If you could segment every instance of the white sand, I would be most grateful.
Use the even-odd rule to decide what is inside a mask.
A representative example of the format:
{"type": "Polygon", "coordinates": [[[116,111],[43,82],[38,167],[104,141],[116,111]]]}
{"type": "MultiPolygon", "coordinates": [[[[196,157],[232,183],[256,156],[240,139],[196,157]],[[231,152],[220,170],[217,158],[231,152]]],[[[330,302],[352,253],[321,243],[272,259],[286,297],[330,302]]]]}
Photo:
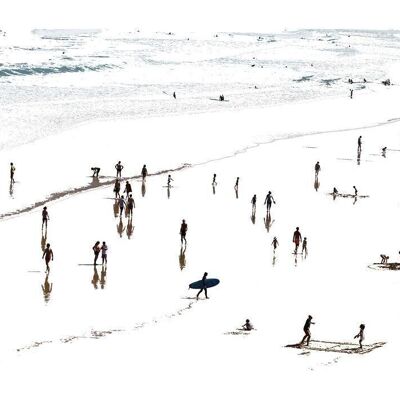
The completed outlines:
{"type": "MultiPolygon", "coordinates": [[[[117,233],[118,218],[114,219],[111,187],[100,188],[48,204],[50,215],[48,238],[56,257],[48,280],[54,284],[49,303],[45,303],[41,288],[45,278],[40,246],[40,209],[0,222],[0,236],[6,245],[3,257],[3,284],[0,301],[4,305],[0,368],[3,384],[0,389],[7,399],[36,398],[159,398],[240,398],[244,396],[283,398],[393,397],[396,389],[395,368],[399,346],[398,336],[397,299],[400,276],[396,272],[367,269],[384,252],[397,261],[398,189],[396,172],[400,162],[399,124],[393,123],[374,128],[296,138],[263,145],[233,157],[174,172],[174,187],[168,200],[165,187],[166,175],[149,177],[143,198],[139,181],[134,183],[135,204],[133,237],[117,233]],[[364,356],[315,352],[301,356],[302,351],[282,347],[302,338],[302,327],[308,314],[314,315],[313,338],[323,340],[352,342],[360,323],[366,323],[366,343],[385,341],[387,345],[364,356]],[[91,248],[96,240],[106,240],[110,250],[105,289],[92,286],[93,269],[92,262],[91,248]],[[190,282],[200,279],[204,271],[221,280],[220,286],[209,290],[210,300],[197,302],[184,298],[196,294],[186,288],[190,282]],[[291,238],[296,225],[309,240],[309,257],[295,259],[291,238]],[[179,228],[182,217],[189,223],[186,266],[182,271],[179,262],[179,228]],[[333,199],[328,194],[334,185],[341,191],[350,192],[353,185],[369,199],[333,199]],[[271,213],[273,223],[269,232],[265,229],[263,199],[271,189],[276,201],[271,213]],[[243,324],[249,317],[258,330],[247,336],[224,335],[243,324]],[[250,199],[255,192],[259,198],[255,225],[250,219],[250,199]],[[314,163],[319,160],[322,166],[319,191],[314,188],[314,163]],[[359,166],[356,159],[357,136],[363,135],[364,145],[359,166]],[[120,330],[97,340],[90,339],[92,331],[120,330]],[[276,235],[280,243],[274,266],[271,240],[276,235]],[[238,200],[233,188],[236,176],[241,176],[238,200]],[[217,173],[216,194],[212,194],[212,173],[217,173]],[[385,145],[390,149],[384,159],[378,150],[385,145]],[[15,350],[46,341],[51,341],[32,349],[15,350]]],[[[113,174],[112,165],[119,159],[123,160],[130,175],[136,175],[145,161],[150,167],[150,171],[221,156],[257,141],[320,130],[335,130],[380,123],[398,117],[394,89],[377,97],[299,105],[272,110],[219,114],[130,122],[93,124],[87,140],[77,131],[8,153],[17,164],[20,183],[16,185],[14,202],[2,202],[2,213],[40,199],[49,192],[46,182],[53,191],[64,190],[66,185],[84,185],[88,180],[81,173],[100,160],[107,176],[113,174]],[[43,175],[41,157],[52,148],[54,174],[43,175]],[[21,157],[34,147],[39,161],[31,165],[21,157]],[[96,138],[102,146],[93,148],[93,157],[88,162],[88,148],[96,138]],[[138,132],[146,140],[140,148],[133,148],[138,132]],[[67,161],[72,165],[70,177],[60,172],[67,161]],[[117,127],[124,132],[118,143],[117,127]],[[222,130],[221,137],[210,128],[222,130]],[[108,155],[101,150],[106,142],[108,155]]]]}

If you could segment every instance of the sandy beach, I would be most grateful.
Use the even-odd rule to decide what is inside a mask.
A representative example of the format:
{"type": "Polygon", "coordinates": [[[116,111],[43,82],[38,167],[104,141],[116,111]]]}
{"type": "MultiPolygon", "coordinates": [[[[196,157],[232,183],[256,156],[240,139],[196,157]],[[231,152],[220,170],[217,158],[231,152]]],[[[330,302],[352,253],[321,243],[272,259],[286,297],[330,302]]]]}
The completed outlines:
{"type": "Polygon", "coordinates": [[[400,260],[396,231],[398,224],[399,188],[395,178],[400,162],[398,88],[394,87],[351,100],[347,98],[304,103],[265,109],[130,121],[94,123],[4,152],[0,180],[6,180],[7,160],[15,160],[17,182],[12,196],[2,188],[0,235],[7,248],[3,255],[3,284],[0,301],[4,305],[0,368],[4,382],[0,390],[7,399],[19,399],[27,395],[64,398],[75,396],[93,398],[153,398],[160,395],[177,398],[204,398],[204,392],[192,389],[206,384],[213,388],[212,398],[258,397],[274,393],[274,398],[302,397],[331,399],[345,396],[393,398],[396,388],[393,367],[400,344],[397,337],[400,321],[395,315],[400,276],[394,271],[367,268],[387,253],[392,261],[400,260]],[[148,177],[144,192],[140,178],[133,179],[133,191],[136,204],[131,228],[126,217],[115,218],[112,187],[114,163],[120,159],[125,165],[124,176],[137,177],[143,164],[149,165],[149,173],[178,168],[187,163],[185,168],[171,172],[174,181],[168,197],[165,172],[148,177]],[[301,340],[304,321],[310,313],[315,318],[312,333],[315,340],[358,344],[353,338],[361,322],[366,324],[366,344],[385,342],[384,346],[366,354],[310,351],[283,347],[301,340]],[[201,279],[204,270],[222,283],[209,291],[210,300],[195,300],[195,292],[187,289],[190,282],[201,279]],[[92,246],[96,240],[107,241],[109,248],[108,270],[93,267],[92,246]],[[51,243],[55,256],[47,282],[52,289],[45,300],[43,292],[46,276],[41,250],[43,242],[51,243]],[[296,225],[308,240],[308,257],[293,254],[292,235],[296,225]],[[44,200],[53,193],[58,199],[46,203],[50,216],[47,236],[41,236],[41,210],[44,200]],[[189,223],[187,251],[180,250],[179,227],[183,217],[189,223]],[[334,198],[329,194],[335,186],[342,193],[352,193],[353,184],[365,198],[334,198]],[[90,166],[101,166],[100,187],[91,187],[90,166]],[[270,189],[275,199],[269,220],[262,202],[270,189]],[[257,329],[248,335],[235,334],[248,317],[257,329]],[[255,219],[251,220],[251,198],[256,193],[258,201],[255,219]],[[363,135],[362,153],[357,161],[357,137],[363,135]],[[317,183],[313,177],[316,160],[322,165],[317,183]],[[280,245],[273,253],[271,242],[276,235],[280,245]],[[17,209],[23,210],[38,202],[38,207],[13,215],[17,209]],[[238,196],[233,189],[236,177],[240,177],[238,196]],[[33,150],[37,156],[34,163],[25,156],[33,150]],[[218,183],[213,190],[211,183],[214,172],[218,183]],[[380,151],[387,146],[386,158],[380,151]]]}

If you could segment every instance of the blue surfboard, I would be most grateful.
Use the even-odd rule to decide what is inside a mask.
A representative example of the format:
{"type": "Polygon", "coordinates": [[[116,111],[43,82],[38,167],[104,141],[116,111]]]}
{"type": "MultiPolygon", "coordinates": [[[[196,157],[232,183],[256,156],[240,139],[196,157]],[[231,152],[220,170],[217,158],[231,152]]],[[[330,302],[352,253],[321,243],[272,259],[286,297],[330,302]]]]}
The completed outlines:
{"type": "MultiPolygon", "coordinates": [[[[207,279],[206,278],[205,283],[206,288],[214,287],[220,283],[219,279],[207,279]]],[[[189,286],[190,289],[202,289],[203,287],[203,282],[202,280],[191,283],[189,286]]]]}

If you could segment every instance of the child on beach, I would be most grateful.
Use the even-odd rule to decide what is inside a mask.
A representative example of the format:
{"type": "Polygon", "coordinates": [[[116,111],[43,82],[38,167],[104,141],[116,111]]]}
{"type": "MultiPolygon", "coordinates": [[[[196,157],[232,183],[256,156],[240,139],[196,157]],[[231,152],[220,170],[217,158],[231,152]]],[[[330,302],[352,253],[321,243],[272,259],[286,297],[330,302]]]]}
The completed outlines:
{"type": "Polygon", "coordinates": [[[45,206],[42,211],[42,231],[43,229],[44,224],[46,228],[47,230],[47,223],[49,219],[49,215],[47,209],[47,207],[45,206]]]}
{"type": "Polygon", "coordinates": [[[50,272],[49,263],[50,261],[54,259],[53,252],[51,248],[49,243],[47,243],[46,247],[43,253],[42,260],[43,258],[45,259],[46,267],[46,272],[50,272]]]}
{"type": "Polygon", "coordinates": [[[303,241],[302,250],[302,254],[304,253],[307,257],[308,253],[307,244],[307,238],[305,237],[303,241]]]}
{"type": "Polygon", "coordinates": [[[274,252],[279,244],[278,241],[276,237],[274,237],[272,242],[271,245],[273,246],[274,252]]]}
{"type": "Polygon", "coordinates": [[[92,248],[92,249],[94,252],[94,265],[97,265],[97,260],[101,250],[100,245],[100,241],[96,241],[96,242],[92,248]]]}
{"type": "Polygon", "coordinates": [[[107,265],[107,256],[108,246],[107,246],[105,241],[103,241],[101,249],[102,255],[102,265],[107,265]]]}
{"type": "Polygon", "coordinates": [[[360,330],[358,334],[354,336],[354,339],[359,338],[359,341],[360,349],[362,349],[362,341],[363,343],[365,336],[364,338],[364,333],[365,325],[363,324],[360,325],[360,330]]]}
{"type": "Polygon", "coordinates": [[[249,319],[246,319],[245,324],[242,325],[242,329],[247,330],[245,331],[250,331],[254,329],[253,325],[251,324],[249,319]]]}

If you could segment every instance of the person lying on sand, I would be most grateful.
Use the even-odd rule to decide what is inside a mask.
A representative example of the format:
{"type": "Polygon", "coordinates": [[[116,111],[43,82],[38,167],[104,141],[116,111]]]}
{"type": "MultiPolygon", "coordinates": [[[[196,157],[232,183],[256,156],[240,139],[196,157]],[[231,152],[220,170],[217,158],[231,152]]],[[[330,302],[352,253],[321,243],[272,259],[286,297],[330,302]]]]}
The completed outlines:
{"type": "Polygon", "coordinates": [[[358,334],[354,336],[354,339],[359,338],[359,341],[360,349],[362,349],[362,341],[363,343],[365,336],[364,338],[364,333],[365,325],[363,324],[360,325],[360,330],[358,334]]]}
{"type": "Polygon", "coordinates": [[[381,264],[387,264],[389,258],[390,257],[383,254],[380,255],[381,259],[381,264]]]}
{"type": "Polygon", "coordinates": [[[244,323],[242,326],[242,328],[247,331],[250,331],[254,329],[253,325],[251,324],[249,319],[246,319],[245,325],[244,323]]]}

